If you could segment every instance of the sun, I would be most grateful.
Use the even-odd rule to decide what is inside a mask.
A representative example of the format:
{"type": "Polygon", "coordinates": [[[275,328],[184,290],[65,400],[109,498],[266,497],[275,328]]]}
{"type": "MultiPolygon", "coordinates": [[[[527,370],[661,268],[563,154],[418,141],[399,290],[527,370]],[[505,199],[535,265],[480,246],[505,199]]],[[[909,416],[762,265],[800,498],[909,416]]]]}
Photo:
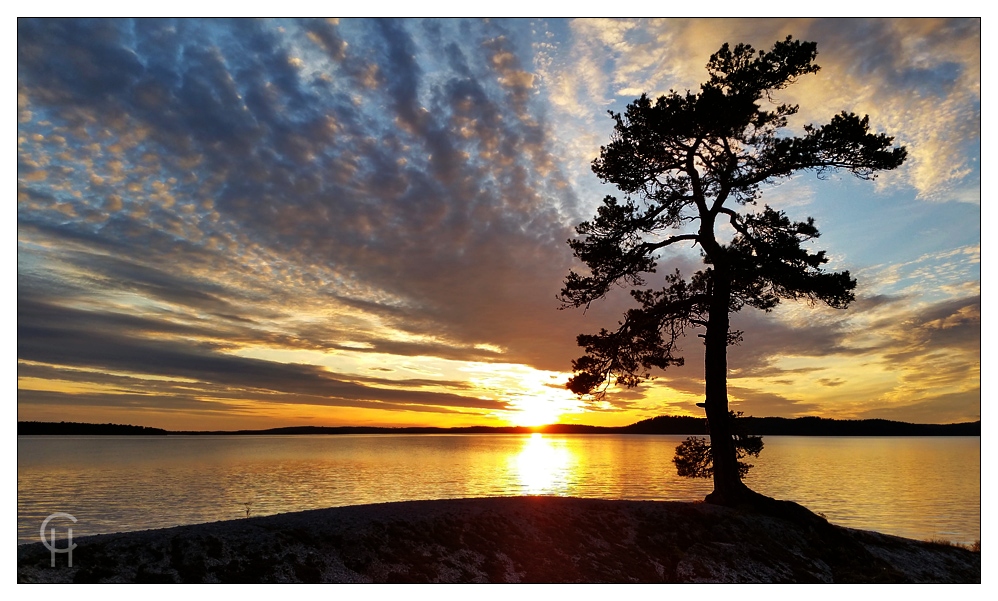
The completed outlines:
{"type": "Polygon", "coordinates": [[[526,398],[511,403],[515,407],[510,413],[509,420],[518,426],[533,427],[557,423],[566,410],[561,403],[550,399],[540,398],[526,398]]]}

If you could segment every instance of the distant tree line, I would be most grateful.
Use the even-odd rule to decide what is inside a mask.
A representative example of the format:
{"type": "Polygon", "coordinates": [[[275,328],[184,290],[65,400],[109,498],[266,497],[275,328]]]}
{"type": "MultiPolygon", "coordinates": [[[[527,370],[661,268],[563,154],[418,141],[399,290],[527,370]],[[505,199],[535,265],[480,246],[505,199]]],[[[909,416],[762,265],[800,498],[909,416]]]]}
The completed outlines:
{"type": "MultiPolygon", "coordinates": [[[[18,435],[118,435],[215,434],[238,435],[381,434],[527,434],[537,432],[553,434],[618,434],[707,435],[707,419],[688,416],[659,416],[621,427],[607,427],[571,424],[557,424],[535,427],[510,426],[506,427],[477,426],[448,428],[432,427],[405,427],[397,428],[362,426],[327,427],[319,426],[300,426],[255,430],[223,431],[169,431],[157,428],[112,424],[92,424],[68,422],[18,422],[18,435]]],[[[981,421],[951,424],[917,424],[879,419],[855,420],[839,420],[816,417],[784,418],[779,417],[742,417],[738,419],[747,435],[842,436],[981,436],[981,421]]]]}
{"type": "Polygon", "coordinates": [[[69,422],[48,422],[18,421],[17,435],[167,435],[168,431],[158,428],[129,425],[111,424],[96,424],[69,422]]]}
{"type": "MultiPolygon", "coordinates": [[[[784,418],[780,417],[748,417],[738,418],[747,433],[754,435],[840,436],[981,436],[981,421],[950,424],[917,424],[879,419],[851,420],[840,420],[817,417],[784,418]]],[[[707,419],[682,416],[659,416],[619,428],[621,432],[637,434],[707,434],[707,419]]]]}

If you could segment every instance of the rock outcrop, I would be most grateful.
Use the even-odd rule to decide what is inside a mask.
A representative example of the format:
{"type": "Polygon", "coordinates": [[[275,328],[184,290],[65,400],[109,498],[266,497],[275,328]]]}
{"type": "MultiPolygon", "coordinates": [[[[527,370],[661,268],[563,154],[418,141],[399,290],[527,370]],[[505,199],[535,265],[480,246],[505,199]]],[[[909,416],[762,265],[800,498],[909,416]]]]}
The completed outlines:
{"type": "Polygon", "coordinates": [[[77,538],[72,568],[67,567],[67,554],[59,554],[52,569],[50,552],[40,543],[18,546],[18,582],[362,582],[848,582],[981,582],[980,554],[962,548],[837,527],[820,520],[789,520],[700,503],[617,501],[553,497],[514,497],[409,502],[335,508],[147,531],[77,538]]]}

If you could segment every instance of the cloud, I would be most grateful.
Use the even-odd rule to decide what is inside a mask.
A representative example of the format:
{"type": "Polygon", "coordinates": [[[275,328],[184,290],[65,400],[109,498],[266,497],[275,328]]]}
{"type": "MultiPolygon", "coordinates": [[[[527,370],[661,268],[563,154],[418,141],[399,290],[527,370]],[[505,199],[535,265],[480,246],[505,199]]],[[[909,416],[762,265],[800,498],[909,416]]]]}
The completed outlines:
{"type": "MultiPolygon", "coordinates": [[[[118,403],[171,402],[194,411],[208,397],[231,403],[308,403],[496,413],[513,394],[482,397],[450,375],[408,379],[401,370],[370,378],[372,362],[437,360],[527,365],[540,370],[565,371],[577,353],[575,335],[613,325],[631,300],[622,293],[586,312],[557,311],[557,293],[574,262],[565,241],[603,193],[588,167],[610,131],[605,109],[620,110],[638,88],[658,92],[699,83],[706,58],[725,39],[746,39],[765,48],[786,31],[818,40],[824,77],[800,89],[801,103],[819,120],[830,106],[869,111],[879,126],[902,130],[916,160],[902,178],[926,198],[968,200],[975,186],[972,142],[979,119],[979,21],[734,21],[172,20],[20,19],[18,23],[18,359],[81,375],[95,370],[144,379],[89,384],[122,387],[118,403]],[[305,352],[351,359],[351,371],[262,359],[305,352]],[[196,392],[160,387],[156,378],[194,379],[196,392]],[[950,162],[932,166],[926,157],[946,155],[950,162]]],[[[874,340],[858,344],[852,314],[799,319],[787,314],[739,316],[751,343],[732,349],[733,378],[755,391],[751,378],[791,378],[816,367],[783,365],[780,357],[856,356],[879,346],[916,361],[922,345],[955,343],[969,328],[918,322],[918,338],[877,326],[874,340]]],[[[885,280],[915,278],[953,298],[968,296],[980,270],[945,271],[966,263],[967,255],[940,258],[950,247],[917,264],[895,261],[867,268],[885,280]]],[[[883,285],[856,304],[885,320],[925,298],[926,290],[883,285]]],[[[683,394],[701,394],[699,340],[690,335],[686,368],[668,373],[659,383],[683,394]]],[[[817,189],[794,181],[773,194],[776,205],[817,204],[817,189]]],[[[97,392],[27,392],[23,403],[98,402],[97,392]]],[[[623,395],[606,409],[634,412],[653,400],[651,389],[623,395]]],[[[803,404],[771,398],[758,402],[797,411],[803,404]]],[[[662,263],[694,266],[668,255],[662,263]]]]}
{"type": "Polygon", "coordinates": [[[901,348],[885,356],[887,361],[907,359],[911,353],[922,353],[934,349],[949,349],[955,351],[979,352],[981,337],[981,296],[974,296],[941,302],[925,308],[899,322],[893,319],[876,322],[873,327],[886,331],[901,348]]]}
{"type": "Polygon", "coordinates": [[[746,415],[767,416],[776,415],[790,417],[796,417],[806,415],[812,415],[821,408],[818,404],[797,399],[791,399],[779,394],[735,386],[730,386],[729,391],[732,411],[743,411],[746,415]]]}
{"type": "MultiPolygon", "coordinates": [[[[504,402],[446,393],[412,390],[430,384],[422,380],[394,380],[391,388],[371,386],[367,384],[387,384],[387,380],[371,377],[342,379],[317,366],[281,363],[226,355],[216,344],[175,338],[164,340],[155,334],[195,334],[189,329],[140,317],[76,310],[20,298],[18,304],[18,357],[23,361],[118,373],[183,379],[210,385],[202,394],[213,396],[212,387],[240,390],[241,397],[278,393],[280,402],[379,408],[405,408],[413,406],[434,406],[500,410],[505,408],[504,402]]],[[[176,394],[159,401],[168,407],[176,394]]],[[[39,395],[33,394],[19,401],[30,402],[39,395]]],[[[108,398],[113,403],[131,397],[108,398]]],[[[433,385],[446,386],[446,382],[438,382],[433,385]]]]}
{"type": "Polygon", "coordinates": [[[888,419],[913,423],[960,423],[980,420],[982,415],[981,390],[980,387],[965,391],[934,395],[914,401],[904,401],[884,406],[872,407],[860,415],[864,418],[888,419]]]}
{"type": "MultiPolygon", "coordinates": [[[[517,349],[510,341],[528,335],[532,328],[503,323],[506,313],[536,314],[553,310],[557,283],[568,265],[567,226],[536,192],[548,185],[534,173],[550,173],[552,190],[559,186],[539,124],[525,122],[529,76],[518,64],[512,41],[481,30],[482,41],[462,49],[450,44],[454,73],[428,84],[413,57],[417,49],[406,22],[371,22],[361,47],[343,47],[337,25],[309,21],[300,29],[313,48],[328,57],[325,67],[356,74],[349,57],[364,54],[377,60],[383,86],[334,83],[352,96],[328,92],[324,80],[307,80],[287,59],[290,53],[269,29],[255,23],[161,22],[140,24],[133,48],[124,22],[101,22],[99,41],[89,37],[86,23],[41,21],[22,25],[21,83],[27,97],[47,100],[53,113],[88,111],[91,119],[111,105],[115,120],[105,124],[106,142],[80,131],[72,146],[92,164],[99,177],[111,172],[107,149],[136,127],[148,132],[140,148],[157,159],[147,166],[134,152],[124,159],[144,170],[130,193],[128,179],[116,187],[110,207],[122,207],[98,229],[85,223],[66,222],[51,211],[25,211],[21,223],[60,237],[89,238],[97,244],[131,247],[138,236],[148,237],[144,254],[150,262],[170,253],[174,271],[221,260],[241,263],[238,272],[255,263],[287,282],[317,279],[358,289],[369,303],[373,297],[402,299],[408,310],[393,326],[446,319],[447,336],[468,345],[487,342],[517,349]],[[57,74],[68,67],[43,49],[49,36],[58,35],[63,56],[77,53],[91,63],[103,56],[106,71],[126,65],[110,82],[88,70],[66,79],[57,74]],[[180,204],[172,205],[153,193],[161,183],[180,204]],[[478,308],[484,305],[498,315],[484,321],[478,308]],[[508,93],[516,100],[511,110],[505,101],[508,93]]],[[[88,183],[68,205],[78,210],[95,208],[98,196],[88,183]]],[[[73,138],[71,127],[37,126],[73,138]]],[[[28,186],[33,198],[47,192],[44,187],[28,186]]],[[[118,273],[130,287],[142,282],[118,273]]],[[[301,58],[307,66],[314,57],[303,49],[301,58]]],[[[143,269],[166,271],[151,264],[143,269]]]]}
{"type": "Polygon", "coordinates": [[[925,199],[980,203],[980,168],[974,157],[980,130],[980,25],[979,19],[724,19],[600,20],[584,19],[573,22],[574,44],[559,70],[546,75],[557,91],[552,100],[563,109],[579,117],[589,117],[588,106],[609,104],[615,99],[626,102],[643,93],[656,97],[671,90],[697,89],[704,78],[706,59],[724,43],[748,43],[763,51],[788,35],[818,43],[820,73],[806,77],[777,95],[780,102],[799,103],[802,112],[794,122],[798,128],[807,123],[825,123],[833,115],[845,110],[870,115],[873,128],[896,133],[898,142],[909,147],[910,161],[900,174],[882,177],[885,186],[910,185],[925,199]]]}

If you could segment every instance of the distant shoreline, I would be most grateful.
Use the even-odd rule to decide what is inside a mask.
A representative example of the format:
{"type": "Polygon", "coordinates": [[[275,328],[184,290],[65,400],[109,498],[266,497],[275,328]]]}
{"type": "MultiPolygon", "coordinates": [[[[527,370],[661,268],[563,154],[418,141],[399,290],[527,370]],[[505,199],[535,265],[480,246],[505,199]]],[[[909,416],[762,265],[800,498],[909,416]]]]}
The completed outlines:
{"type": "MultiPolygon", "coordinates": [[[[444,428],[438,427],[310,426],[298,426],[253,430],[221,431],[171,431],[163,429],[131,425],[18,421],[18,435],[149,435],[154,436],[177,435],[328,435],[351,434],[629,434],[672,435],[707,435],[706,419],[683,416],[659,416],[625,426],[611,427],[565,424],[556,424],[534,427],[513,426],[505,427],[477,426],[444,428]]],[[[981,436],[981,421],[949,424],[916,424],[879,419],[855,420],[839,420],[816,417],[784,418],[779,417],[744,417],[741,422],[749,433],[757,435],[790,436],[981,436]]]]}

